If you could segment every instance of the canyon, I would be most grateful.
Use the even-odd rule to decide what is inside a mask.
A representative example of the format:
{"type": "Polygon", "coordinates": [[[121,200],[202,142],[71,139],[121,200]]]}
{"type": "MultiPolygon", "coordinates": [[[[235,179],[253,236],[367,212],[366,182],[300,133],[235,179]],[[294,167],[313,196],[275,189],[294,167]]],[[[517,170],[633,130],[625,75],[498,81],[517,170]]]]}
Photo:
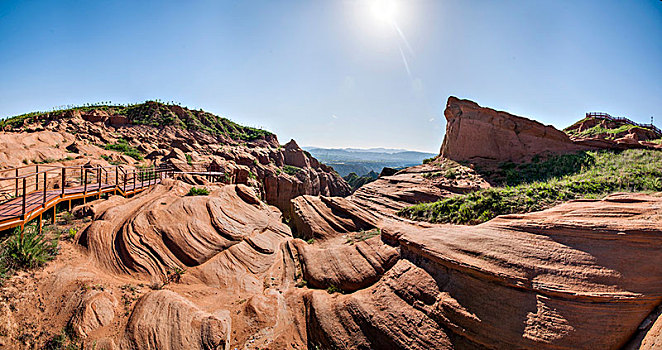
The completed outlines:
{"type": "MultiPolygon", "coordinates": [[[[662,343],[662,193],[613,193],[605,197],[569,201],[538,212],[505,214],[478,225],[441,224],[412,220],[398,214],[402,208],[491,188],[494,183],[475,165],[529,161],[534,157],[597,149],[660,148],[653,135],[626,133],[612,140],[603,136],[574,136],[532,120],[483,107],[471,101],[449,97],[446,107],[447,131],[439,155],[433,161],[381,176],[353,192],[336,172],[301,149],[293,139],[282,146],[274,134],[242,127],[208,113],[152,102],[130,108],[106,106],[37,114],[5,122],[0,137],[0,162],[4,170],[27,165],[121,165],[129,169],[150,165],[166,165],[182,172],[133,197],[112,196],[76,206],[74,220],[57,220],[73,237],[59,240],[59,254],[43,267],[18,271],[5,279],[0,291],[0,346],[9,349],[38,348],[67,343],[85,349],[535,349],[658,349],[662,343]],[[224,174],[220,182],[195,173],[202,164],[224,174]],[[206,188],[208,195],[190,195],[193,188],[206,188]],[[453,176],[435,176],[452,171],[453,176]]],[[[574,129],[593,128],[591,120],[574,129]]]]}

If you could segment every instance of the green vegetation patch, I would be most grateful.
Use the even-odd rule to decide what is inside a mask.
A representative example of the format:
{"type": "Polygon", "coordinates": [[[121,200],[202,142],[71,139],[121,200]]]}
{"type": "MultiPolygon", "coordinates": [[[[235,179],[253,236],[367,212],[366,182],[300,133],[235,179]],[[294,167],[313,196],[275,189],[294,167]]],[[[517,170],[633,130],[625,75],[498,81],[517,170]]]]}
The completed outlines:
{"type": "Polygon", "coordinates": [[[18,270],[35,268],[43,265],[54,258],[57,254],[58,248],[57,240],[49,240],[39,233],[35,225],[29,225],[22,231],[18,227],[0,246],[0,285],[3,279],[18,270]]]}
{"type": "Polygon", "coordinates": [[[432,158],[427,158],[422,161],[423,164],[427,164],[431,163],[437,159],[437,157],[430,157],[432,158]]]}
{"type": "Polygon", "coordinates": [[[126,115],[132,124],[147,125],[158,127],[171,125],[194,131],[200,131],[216,135],[223,134],[235,140],[251,141],[262,138],[273,134],[265,130],[240,125],[229,120],[201,110],[192,110],[174,105],[170,105],[154,101],[147,101],[146,103],[131,105],[122,110],[118,111],[118,114],[126,115]]]}
{"type": "Polygon", "coordinates": [[[200,188],[192,187],[187,194],[187,196],[205,196],[209,194],[209,190],[205,188],[200,188]]]}
{"type": "Polygon", "coordinates": [[[368,230],[366,231],[362,230],[357,233],[353,234],[349,234],[345,243],[348,244],[352,245],[358,242],[361,242],[373,237],[378,236],[381,234],[381,229],[377,228],[373,228],[375,229],[368,230]]]}
{"type": "Polygon", "coordinates": [[[143,103],[122,105],[100,104],[87,104],[83,106],[76,106],[66,109],[61,109],[45,112],[32,112],[0,120],[0,129],[7,127],[11,129],[21,129],[25,124],[37,122],[48,123],[48,119],[54,116],[59,117],[70,111],[89,112],[95,110],[102,110],[111,115],[125,115],[132,124],[157,127],[174,126],[193,131],[199,131],[215,135],[224,135],[234,140],[251,141],[273,135],[272,133],[265,130],[240,125],[227,119],[202,110],[192,110],[173,103],[166,104],[159,101],[147,101],[143,103]]]}
{"type": "Polygon", "coordinates": [[[520,182],[513,186],[495,187],[445,199],[431,203],[424,203],[403,209],[397,214],[410,219],[443,223],[466,224],[479,224],[502,214],[523,213],[542,210],[568,200],[582,198],[598,198],[613,192],[635,192],[662,191],[662,152],[649,150],[632,150],[620,152],[602,151],[581,152],[577,154],[553,157],[543,162],[535,162],[514,167],[522,177],[520,180],[506,176],[506,182],[520,182]],[[558,169],[553,168],[554,164],[559,165],[558,169]],[[538,179],[529,183],[529,179],[538,179]],[[553,174],[563,174],[558,177],[553,174]]]}
{"type": "Polygon", "coordinates": [[[574,174],[582,171],[594,165],[596,158],[595,153],[585,152],[578,153],[559,155],[544,159],[537,156],[529,163],[518,164],[511,162],[500,163],[497,169],[482,169],[478,167],[476,170],[484,176],[490,179],[492,183],[511,186],[516,185],[555,178],[559,178],[569,174],[574,174]]]}
{"type": "Polygon", "coordinates": [[[303,170],[302,168],[294,166],[288,165],[284,165],[283,168],[283,172],[290,175],[295,175],[299,172],[303,170]]]}
{"type": "Polygon", "coordinates": [[[120,152],[139,161],[143,160],[143,156],[140,151],[128,144],[127,140],[121,139],[117,139],[119,140],[115,143],[108,144],[103,147],[107,150],[111,150],[115,151],[120,152]]]}
{"type": "Polygon", "coordinates": [[[343,178],[350,186],[353,192],[362,186],[375,180],[380,176],[375,171],[371,171],[367,174],[359,177],[356,173],[352,172],[343,178]]]}
{"type": "Polygon", "coordinates": [[[613,129],[608,129],[598,125],[582,131],[572,130],[567,131],[567,133],[573,136],[585,137],[589,137],[606,134],[611,135],[606,138],[608,139],[612,138],[616,135],[636,128],[649,130],[635,125],[629,124],[624,124],[617,128],[613,129]]]}

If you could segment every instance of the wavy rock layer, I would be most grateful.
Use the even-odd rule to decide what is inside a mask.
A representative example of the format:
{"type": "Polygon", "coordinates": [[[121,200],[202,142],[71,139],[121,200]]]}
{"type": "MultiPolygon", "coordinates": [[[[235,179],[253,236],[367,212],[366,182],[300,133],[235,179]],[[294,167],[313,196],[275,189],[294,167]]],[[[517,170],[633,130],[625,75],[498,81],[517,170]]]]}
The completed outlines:
{"type": "Polygon", "coordinates": [[[229,349],[231,322],[227,313],[211,314],[201,310],[189,301],[173,292],[164,290],[148,293],[138,302],[128,322],[125,339],[120,347],[127,349],[158,349],[162,350],[181,349],[229,349]]]}
{"type": "MultiPolygon", "coordinates": [[[[477,226],[418,224],[381,215],[377,217],[352,199],[301,196],[292,202],[299,231],[312,235],[308,241],[293,238],[278,210],[261,202],[250,187],[239,185],[212,186],[210,196],[185,196],[191,185],[169,180],[131,199],[113,199],[112,207],[93,202],[80,212],[95,219],[77,238],[87,254],[70,265],[50,268],[43,285],[37,287],[44,312],[33,312],[32,320],[73,330],[87,348],[128,349],[294,348],[349,349],[616,349],[622,347],[652,349],[660,342],[659,311],[662,299],[662,195],[615,194],[603,200],[573,201],[542,212],[501,217],[477,226]],[[175,267],[186,270],[177,276],[175,267]]],[[[19,329],[12,321],[26,316],[23,307],[5,308],[11,312],[0,318],[1,326],[12,339],[19,339],[19,329]]]]}
{"type": "MultiPolygon", "coordinates": [[[[479,226],[427,225],[421,226],[392,221],[383,222],[383,239],[398,247],[400,260],[374,284],[349,295],[332,296],[321,292],[314,292],[306,297],[309,345],[324,348],[415,348],[422,349],[527,348],[531,349],[586,348],[616,349],[625,345],[652,311],[662,302],[662,228],[662,198],[658,196],[615,194],[603,200],[574,201],[539,213],[504,216],[479,226]]],[[[643,349],[656,343],[659,331],[654,325],[640,344],[643,349]]],[[[317,253],[321,258],[332,266],[334,260],[317,253]]]]}
{"type": "MultiPolygon", "coordinates": [[[[247,249],[262,254],[272,254],[278,241],[290,236],[289,230],[280,220],[281,214],[277,210],[262,203],[251,189],[242,185],[214,187],[209,196],[185,196],[190,186],[171,180],[166,180],[135,199],[113,198],[114,206],[99,207],[102,212],[95,214],[96,220],[82,233],[79,240],[102,266],[116,273],[141,272],[157,278],[166,275],[169,268],[198,266],[237,245],[233,250],[236,256],[247,249]]],[[[89,205],[94,208],[95,202],[89,205]]]]}

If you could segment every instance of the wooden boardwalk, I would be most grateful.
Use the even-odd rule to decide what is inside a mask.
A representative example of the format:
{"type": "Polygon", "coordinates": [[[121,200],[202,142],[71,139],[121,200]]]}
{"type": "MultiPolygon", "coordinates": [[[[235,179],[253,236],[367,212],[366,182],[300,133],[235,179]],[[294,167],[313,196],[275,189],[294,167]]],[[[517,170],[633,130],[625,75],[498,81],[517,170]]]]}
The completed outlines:
{"type": "Polygon", "coordinates": [[[125,170],[118,166],[105,167],[48,167],[48,169],[39,171],[37,166],[34,171],[29,170],[23,174],[19,174],[19,170],[29,168],[25,167],[1,170],[3,172],[17,175],[8,177],[0,177],[0,182],[9,185],[0,188],[0,192],[7,197],[14,197],[0,203],[0,231],[19,226],[22,227],[35,218],[39,219],[39,227],[42,227],[42,214],[49,210],[53,211],[53,220],[55,221],[57,205],[63,202],[68,202],[70,211],[72,201],[81,199],[85,200],[101,198],[103,194],[113,193],[127,197],[145,190],[161,182],[161,179],[172,175],[172,170],[164,168],[153,168],[130,170],[125,170]],[[67,179],[75,184],[70,184],[67,179]]]}

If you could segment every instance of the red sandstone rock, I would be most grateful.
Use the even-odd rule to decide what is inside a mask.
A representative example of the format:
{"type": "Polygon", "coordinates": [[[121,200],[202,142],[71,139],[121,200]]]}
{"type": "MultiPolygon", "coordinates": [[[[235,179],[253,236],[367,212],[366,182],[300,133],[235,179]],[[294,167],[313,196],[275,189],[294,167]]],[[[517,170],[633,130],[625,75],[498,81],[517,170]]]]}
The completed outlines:
{"type": "MultiPolygon", "coordinates": [[[[636,128],[614,135],[613,134],[597,135],[589,138],[579,137],[571,137],[551,126],[546,126],[538,122],[504,112],[482,107],[471,101],[450,96],[444,114],[447,120],[446,132],[440,153],[444,157],[458,161],[466,161],[475,163],[516,162],[528,161],[536,155],[573,153],[581,150],[602,149],[657,148],[654,144],[643,143],[639,140],[648,140],[657,137],[652,131],[636,128]],[[616,140],[609,139],[616,136],[616,140]]],[[[599,125],[609,128],[615,127],[615,121],[591,119],[586,119],[571,126],[567,129],[581,131],[599,125]]]]}
{"type": "Polygon", "coordinates": [[[78,337],[87,337],[89,333],[101,327],[109,325],[113,320],[115,316],[115,309],[117,305],[117,301],[113,296],[106,292],[92,290],[84,295],[73,316],[69,323],[70,327],[78,337]]]}
{"type": "Polygon", "coordinates": [[[448,100],[444,114],[447,120],[446,133],[441,150],[441,156],[458,161],[494,161],[498,162],[509,161],[519,162],[530,158],[538,154],[557,154],[578,151],[586,148],[574,144],[565,133],[556,129],[552,126],[546,126],[538,122],[480,106],[474,102],[467,100],[462,100],[451,96],[448,100]]]}
{"type": "Polygon", "coordinates": [[[124,349],[146,349],[163,350],[186,349],[229,349],[229,343],[231,328],[231,321],[227,312],[217,312],[213,314],[202,311],[189,301],[177,294],[170,291],[163,290],[149,293],[140,300],[136,306],[127,325],[126,335],[120,347],[124,349]]]}
{"type": "Polygon", "coordinates": [[[81,115],[84,120],[94,123],[101,122],[105,121],[109,116],[107,112],[100,110],[93,110],[91,111],[82,113],[81,115]]]}

